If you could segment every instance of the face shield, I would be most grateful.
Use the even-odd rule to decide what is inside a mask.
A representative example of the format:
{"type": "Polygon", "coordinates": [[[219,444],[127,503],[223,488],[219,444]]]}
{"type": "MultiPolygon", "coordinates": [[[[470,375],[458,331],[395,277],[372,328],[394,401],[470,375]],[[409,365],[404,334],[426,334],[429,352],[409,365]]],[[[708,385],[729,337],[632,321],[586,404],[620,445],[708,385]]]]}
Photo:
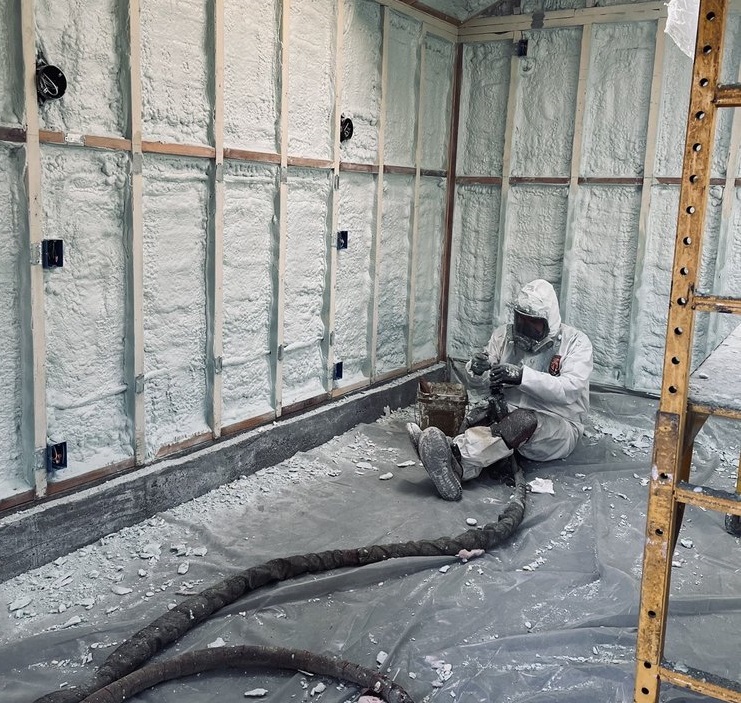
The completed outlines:
{"type": "Polygon", "coordinates": [[[533,351],[540,347],[540,343],[544,341],[548,336],[549,332],[549,326],[546,318],[529,315],[515,308],[513,330],[515,343],[523,349],[527,351],[533,351]]]}

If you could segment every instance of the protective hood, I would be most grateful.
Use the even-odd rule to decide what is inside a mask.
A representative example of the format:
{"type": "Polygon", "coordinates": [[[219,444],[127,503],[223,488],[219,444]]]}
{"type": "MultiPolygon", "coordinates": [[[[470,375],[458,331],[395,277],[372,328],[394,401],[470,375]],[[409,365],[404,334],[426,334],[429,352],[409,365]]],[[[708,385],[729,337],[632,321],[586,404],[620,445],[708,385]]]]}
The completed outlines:
{"type": "Polygon", "coordinates": [[[525,285],[517,297],[515,308],[525,314],[535,317],[541,317],[547,320],[549,328],[549,338],[554,338],[558,335],[561,325],[560,311],[557,296],[553,287],[550,283],[542,279],[536,279],[525,285]]]}

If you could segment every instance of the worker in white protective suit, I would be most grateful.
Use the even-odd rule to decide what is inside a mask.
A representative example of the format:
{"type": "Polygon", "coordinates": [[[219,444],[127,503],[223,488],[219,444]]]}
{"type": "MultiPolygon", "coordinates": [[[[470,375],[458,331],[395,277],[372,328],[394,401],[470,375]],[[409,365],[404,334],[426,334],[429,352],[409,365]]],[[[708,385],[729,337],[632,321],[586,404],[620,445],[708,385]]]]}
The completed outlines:
{"type": "Polygon", "coordinates": [[[557,297],[552,285],[538,278],[524,286],[515,302],[513,323],[496,328],[484,351],[476,354],[466,365],[470,392],[490,390],[489,399],[469,410],[459,435],[450,439],[434,426],[423,431],[416,425],[409,422],[407,430],[424,466],[442,497],[447,500],[460,500],[462,493],[461,482],[478,477],[482,470],[513,454],[515,450],[528,459],[546,461],[564,458],[573,451],[583,431],[585,418],[589,410],[589,380],[593,365],[592,345],[585,334],[561,321],[557,297]]]}

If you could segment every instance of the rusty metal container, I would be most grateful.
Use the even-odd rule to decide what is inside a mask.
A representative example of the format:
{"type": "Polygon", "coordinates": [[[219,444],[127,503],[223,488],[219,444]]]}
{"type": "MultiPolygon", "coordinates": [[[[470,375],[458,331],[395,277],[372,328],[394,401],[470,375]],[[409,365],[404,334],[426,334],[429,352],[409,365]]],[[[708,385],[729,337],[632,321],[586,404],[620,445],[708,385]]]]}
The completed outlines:
{"type": "Polygon", "coordinates": [[[463,385],[445,382],[426,382],[418,387],[417,400],[417,413],[419,426],[423,429],[434,426],[442,430],[446,435],[451,437],[456,435],[465,416],[467,401],[467,391],[463,385]]]}

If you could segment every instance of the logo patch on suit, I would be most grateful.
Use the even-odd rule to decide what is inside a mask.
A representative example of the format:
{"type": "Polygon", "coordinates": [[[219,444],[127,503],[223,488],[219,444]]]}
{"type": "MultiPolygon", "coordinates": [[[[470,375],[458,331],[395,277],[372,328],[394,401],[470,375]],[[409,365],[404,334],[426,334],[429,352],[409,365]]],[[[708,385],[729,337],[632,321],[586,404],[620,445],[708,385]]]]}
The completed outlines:
{"type": "Polygon", "coordinates": [[[550,361],[549,370],[550,375],[555,376],[560,376],[561,364],[562,355],[554,355],[550,361]]]}

